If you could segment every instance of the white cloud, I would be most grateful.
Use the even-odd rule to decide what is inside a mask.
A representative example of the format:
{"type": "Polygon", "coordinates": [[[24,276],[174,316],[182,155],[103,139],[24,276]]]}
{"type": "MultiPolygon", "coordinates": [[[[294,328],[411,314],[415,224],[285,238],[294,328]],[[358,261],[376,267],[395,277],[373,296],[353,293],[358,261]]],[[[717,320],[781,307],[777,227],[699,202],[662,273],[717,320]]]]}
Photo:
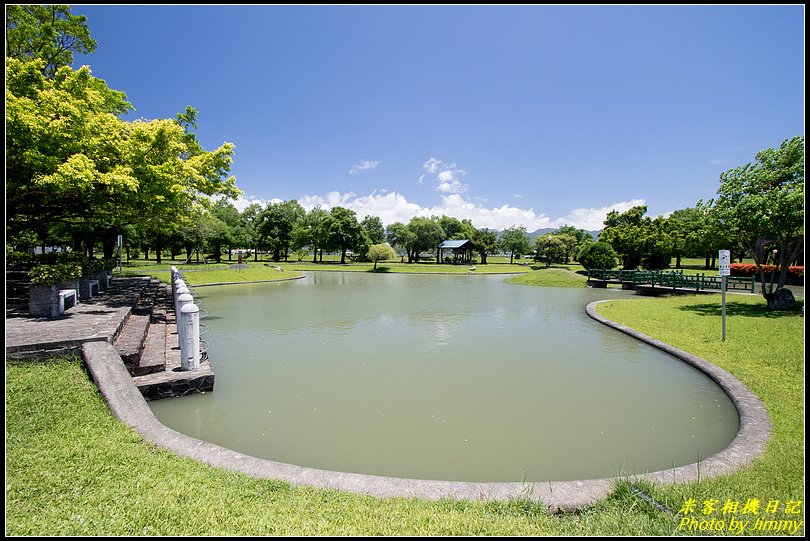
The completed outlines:
{"type": "Polygon", "coordinates": [[[525,226],[529,232],[544,228],[555,228],[566,224],[588,230],[600,230],[608,212],[612,210],[623,212],[634,206],[646,204],[643,199],[615,203],[601,208],[580,208],[572,210],[568,215],[554,219],[543,213],[535,212],[533,208],[523,209],[507,204],[497,207],[486,207],[457,193],[440,196],[440,203],[432,206],[423,206],[409,201],[399,192],[375,192],[369,195],[359,196],[352,192],[342,193],[334,191],[323,195],[305,195],[298,200],[307,211],[318,205],[327,210],[335,206],[341,206],[354,210],[360,220],[367,215],[378,216],[386,226],[396,222],[406,223],[414,216],[436,216],[447,215],[462,219],[470,219],[476,227],[502,230],[514,226],[525,226]]]}
{"type": "Polygon", "coordinates": [[[634,199],[629,201],[616,203],[604,207],[596,208],[578,208],[571,211],[566,217],[557,219],[554,226],[567,225],[573,225],[578,228],[589,230],[601,230],[604,226],[604,221],[607,215],[610,211],[615,210],[621,213],[626,211],[635,206],[639,206],[647,204],[644,199],[634,199]]]}
{"type": "MultiPolygon", "coordinates": [[[[467,172],[457,167],[455,163],[447,163],[432,156],[422,165],[427,174],[434,175],[437,183],[435,190],[441,193],[458,194],[467,192],[469,186],[461,182],[460,177],[465,176],[467,172]]],[[[422,184],[425,174],[419,177],[419,184],[422,184]]]]}
{"type": "Polygon", "coordinates": [[[350,175],[365,171],[374,169],[383,162],[380,161],[362,160],[361,162],[351,167],[348,172],[350,175]]]}

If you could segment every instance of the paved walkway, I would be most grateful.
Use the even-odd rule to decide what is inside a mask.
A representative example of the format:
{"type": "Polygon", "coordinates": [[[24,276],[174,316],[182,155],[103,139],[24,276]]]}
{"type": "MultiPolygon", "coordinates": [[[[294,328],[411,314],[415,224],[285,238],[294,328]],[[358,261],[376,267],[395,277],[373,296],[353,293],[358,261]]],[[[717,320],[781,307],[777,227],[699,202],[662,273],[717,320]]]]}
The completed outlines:
{"type": "Polygon", "coordinates": [[[146,277],[114,277],[110,287],[91,299],[84,301],[67,310],[63,316],[53,319],[32,317],[28,315],[27,307],[15,306],[7,306],[5,340],[7,359],[18,359],[36,357],[51,357],[69,353],[81,354],[81,344],[90,341],[101,341],[113,343],[133,309],[138,303],[150,279],[146,277]]]}

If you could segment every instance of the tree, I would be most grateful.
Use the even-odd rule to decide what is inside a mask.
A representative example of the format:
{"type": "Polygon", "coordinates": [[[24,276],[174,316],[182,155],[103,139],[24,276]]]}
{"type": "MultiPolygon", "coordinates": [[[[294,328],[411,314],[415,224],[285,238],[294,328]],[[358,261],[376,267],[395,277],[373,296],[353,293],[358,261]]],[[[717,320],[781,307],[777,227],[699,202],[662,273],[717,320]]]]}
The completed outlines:
{"type": "Polygon", "coordinates": [[[209,254],[213,254],[216,263],[221,263],[222,247],[231,243],[231,231],[227,224],[212,213],[208,212],[201,217],[198,223],[201,232],[203,249],[209,254]]]}
{"type": "Polygon", "coordinates": [[[411,248],[414,257],[409,257],[409,262],[417,259],[420,253],[427,250],[436,249],[438,258],[438,246],[445,238],[445,233],[441,226],[436,219],[432,219],[423,217],[413,217],[407,226],[414,236],[411,248]]]}
{"type": "Polygon", "coordinates": [[[757,153],[755,162],[722,173],[716,199],[713,203],[712,212],[720,228],[727,231],[753,255],[762,283],[761,293],[773,308],[775,298],[785,296],[792,300],[792,292],[778,293],[783,289],[789,266],[803,255],[804,245],[804,137],[797,136],[783,142],[778,149],[768,148],[757,153]],[[766,286],[766,273],[763,267],[772,256],[780,270],[775,290],[773,280],[766,286]]]}
{"type": "Polygon", "coordinates": [[[644,227],[644,216],[647,210],[647,206],[635,206],[623,213],[614,210],[609,212],[604,222],[605,227],[599,235],[599,240],[610,244],[620,256],[625,269],[636,269],[641,262],[642,252],[640,241],[644,227]]]}
{"type": "Polygon", "coordinates": [[[537,259],[544,259],[547,267],[554,263],[562,263],[565,256],[566,247],[563,241],[556,235],[550,233],[548,234],[536,237],[535,242],[537,259]]]}
{"type": "Polygon", "coordinates": [[[354,247],[361,238],[361,227],[357,220],[356,213],[349,209],[338,206],[331,209],[330,214],[332,219],[331,223],[330,238],[333,243],[341,251],[341,258],[340,263],[345,265],[346,254],[349,249],[354,247]]]}
{"type": "Polygon", "coordinates": [[[385,242],[385,229],[381,219],[376,216],[367,215],[362,221],[361,225],[367,234],[371,244],[381,244],[385,242]]]}
{"type": "Polygon", "coordinates": [[[481,264],[487,264],[487,255],[496,251],[498,246],[497,236],[496,232],[485,228],[475,230],[473,235],[470,237],[475,249],[479,254],[481,264]]]}
{"type": "Polygon", "coordinates": [[[160,244],[165,232],[184,225],[200,209],[210,204],[208,197],[217,194],[232,198],[240,193],[233,177],[226,178],[232,159],[233,145],[226,143],[214,151],[203,151],[190,132],[190,127],[177,119],[122,121],[119,116],[132,108],[122,93],[108,88],[105,82],[93,77],[87,66],[76,71],[64,65],[49,79],[43,73],[44,60],[37,59],[25,62],[7,57],[6,136],[7,230],[10,237],[23,230],[44,231],[52,224],[59,223],[79,236],[89,232],[102,243],[106,257],[112,257],[118,231],[127,224],[138,225],[160,244]]]}
{"type": "Polygon", "coordinates": [[[529,239],[526,233],[526,228],[523,226],[513,226],[502,232],[499,244],[501,250],[510,252],[510,264],[513,263],[515,253],[524,254],[529,251],[531,247],[529,239]]]}
{"type": "Polygon", "coordinates": [[[611,269],[617,266],[618,256],[613,248],[610,244],[603,242],[595,242],[584,245],[577,256],[578,261],[586,270],[597,269],[611,269]]]}
{"type": "Polygon", "coordinates": [[[568,225],[564,225],[556,229],[552,233],[563,240],[566,248],[565,263],[568,263],[572,259],[576,260],[577,255],[581,249],[587,244],[594,242],[592,235],[588,231],[568,225]],[[573,244],[567,237],[559,237],[562,235],[566,235],[574,239],[573,244]]]}
{"type": "Polygon", "coordinates": [[[444,215],[437,220],[445,233],[445,240],[459,240],[468,239],[465,235],[465,231],[463,223],[456,218],[444,215]]]}
{"type": "Polygon", "coordinates": [[[609,212],[604,223],[605,227],[599,235],[600,241],[608,242],[620,256],[625,269],[634,269],[641,265],[646,268],[655,269],[667,268],[672,251],[672,242],[667,233],[664,219],[660,217],[654,219],[646,216],[647,206],[636,206],[623,213],[615,211],[609,212]]]}
{"type": "Polygon", "coordinates": [[[387,243],[382,243],[380,244],[374,244],[369,247],[367,257],[374,262],[374,270],[376,270],[378,261],[384,261],[396,257],[396,254],[393,248],[387,243]]]}
{"type": "Polygon", "coordinates": [[[676,259],[675,268],[681,268],[681,259],[685,256],[699,256],[703,255],[700,242],[701,235],[706,226],[706,217],[697,207],[690,207],[673,211],[667,219],[665,224],[665,228],[672,243],[673,254],[676,259]]]}
{"type": "Polygon", "coordinates": [[[279,263],[282,252],[286,261],[289,249],[293,240],[292,235],[296,222],[303,219],[306,213],[299,203],[295,200],[268,203],[264,210],[259,216],[259,232],[262,246],[267,247],[272,253],[272,260],[279,263]]]}
{"type": "Polygon", "coordinates": [[[415,242],[416,238],[415,234],[408,228],[408,226],[400,222],[396,222],[388,226],[386,234],[386,238],[389,244],[399,249],[402,254],[407,255],[408,263],[412,262],[412,247],[415,242]]]}
{"type": "Polygon", "coordinates": [[[234,205],[223,198],[215,202],[211,210],[212,214],[226,225],[228,232],[226,237],[228,250],[228,260],[232,261],[232,252],[234,248],[245,246],[248,238],[247,233],[239,212],[234,205]]]}
{"type": "Polygon", "coordinates": [[[240,215],[242,226],[245,232],[247,245],[249,249],[253,249],[254,255],[254,261],[258,261],[259,244],[260,234],[260,224],[259,217],[263,209],[259,203],[252,203],[245,208],[240,215]]]}
{"type": "Polygon", "coordinates": [[[49,77],[54,75],[58,68],[73,64],[73,52],[85,54],[93,53],[97,44],[90,36],[86,16],[73,16],[68,5],[6,5],[6,57],[22,60],[42,59],[44,63],[42,69],[43,74],[49,77]]]}
{"type": "Polygon", "coordinates": [[[313,263],[317,263],[319,251],[321,260],[323,256],[323,249],[328,246],[332,228],[332,217],[330,213],[317,206],[307,213],[302,223],[302,240],[306,240],[302,245],[309,245],[313,252],[313,263]]]}

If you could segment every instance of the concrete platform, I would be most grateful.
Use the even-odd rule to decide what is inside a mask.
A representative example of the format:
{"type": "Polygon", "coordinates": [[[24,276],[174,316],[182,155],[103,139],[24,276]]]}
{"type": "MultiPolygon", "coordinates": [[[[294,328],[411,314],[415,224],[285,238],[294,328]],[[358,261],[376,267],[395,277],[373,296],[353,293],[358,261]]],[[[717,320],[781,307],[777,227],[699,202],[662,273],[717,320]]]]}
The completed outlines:
{"type": "Polygon", "coordinates": [[[215,379],[215,375],[208,362],[201,363],[198,371],[181,371],[180,352],[174,325],[167,325],[153,325],[149,334],[163,332],[162,343],[159,336],[152,337],[152,341],[148,340],[144,353],[147,359],[158,357],[156,349],[163,345],[162,355],[165,360],[165,370],[133,377],[133,381],[146,400],[155,400],[205,392],[213,391],[215,379]]]}
{"type": "Polygon", "coordinates": [[[16,306],[6,307],[6,359],[19,359],[48,358],[71,353],[81,354],[81,344],[91,341],[102,341],[112,344],[121,332],[124,324],[149,283],[149,277],[116,277],[110,288],[100,295],[86,301],[81,301],[75,306],[67,310],[64,315],[56,318],[41,318],[29,316],[26,309],[16,306]]]}
{"type": "Polygon", "coordinates": [[[213,390],[215,376],[208,362],[202,363],[198,371],[180,371],[180,355],[175,329],[170,287],[147,277],[114,277],[110,287],[98,295],[71,308],[58,318],[29,317],[24,306],[6,307],[6,360],[31,360],[52,358],[68,354],[81,355],[83,344],[90,342],[104,342],[116,346],[119,362],[134,374],[134,381],[147,400],[153,400],[213,390]]]}

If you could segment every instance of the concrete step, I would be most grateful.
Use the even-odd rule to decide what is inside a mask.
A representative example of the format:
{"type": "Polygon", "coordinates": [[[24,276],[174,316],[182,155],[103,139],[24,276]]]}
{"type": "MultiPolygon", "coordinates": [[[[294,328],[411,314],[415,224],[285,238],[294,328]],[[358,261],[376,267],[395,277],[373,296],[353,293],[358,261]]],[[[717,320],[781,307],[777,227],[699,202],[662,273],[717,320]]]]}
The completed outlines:
{"type": "Polygon", "coordinates": [[[166,348],[167,334],[170,328],[164,323],[150,323],[143,350],[137,365],[130,368],[130,373],[134,376],[140,376],[165,371],[166,367],[166,348]]]}
{"type": "Polygon", "coordinates": [[[115,341],[114,345],[122,359],[130,370],[139,363],[146,339],[151,315],[151,310],[144,314],[142,310],[137,311],[133,310],[115,341]]]}

